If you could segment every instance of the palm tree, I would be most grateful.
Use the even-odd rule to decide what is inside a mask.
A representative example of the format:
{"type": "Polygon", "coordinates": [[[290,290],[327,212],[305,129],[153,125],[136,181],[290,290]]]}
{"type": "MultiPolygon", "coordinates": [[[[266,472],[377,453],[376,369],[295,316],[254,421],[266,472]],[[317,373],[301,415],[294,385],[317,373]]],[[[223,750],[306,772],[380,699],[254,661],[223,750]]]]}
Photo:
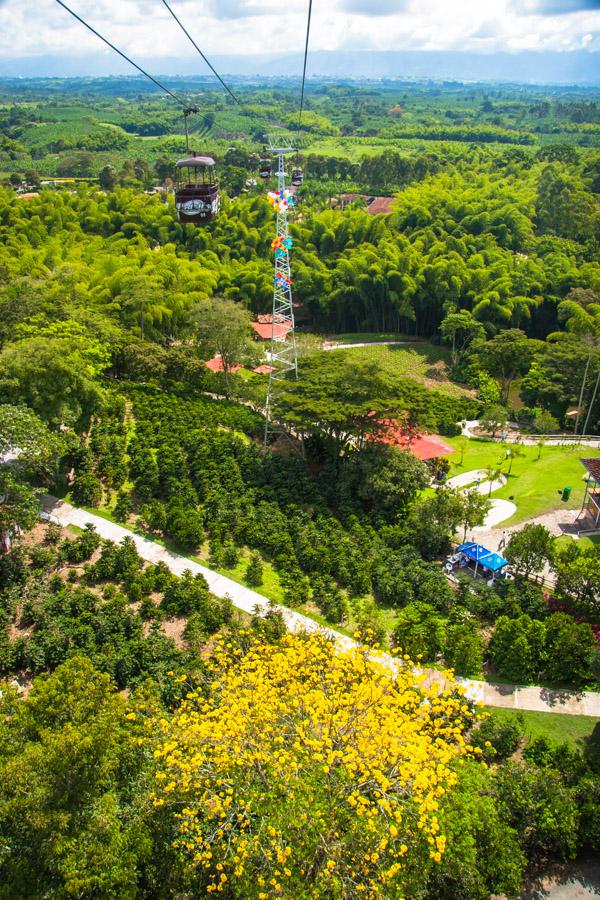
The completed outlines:
{"type": "Polygon", "coordinates": [[[490,496],[493,489],[493,483],[502,473],[501,468],[501,464],[502,463],[498,462],[492,465],[485,469],[489,482],[488,498],[490,496]]]}
{"type": "Polygon", "coordinates": [[[514,443],[509,450],[507,448],[507,457],[509,457],[509,464],[508,469],[506,474],[509,476],[511,473],[513,463],[515,458],[522,458],[525,454],[521,444],[514,443]]]}

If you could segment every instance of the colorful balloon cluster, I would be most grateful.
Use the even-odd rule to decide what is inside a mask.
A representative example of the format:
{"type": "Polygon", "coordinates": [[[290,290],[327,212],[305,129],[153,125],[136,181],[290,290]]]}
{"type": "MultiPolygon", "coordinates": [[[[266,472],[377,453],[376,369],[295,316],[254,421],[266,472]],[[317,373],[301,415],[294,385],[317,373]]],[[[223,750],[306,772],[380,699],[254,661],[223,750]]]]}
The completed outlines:
{"type": "Polygon", "coordinates": [[[287,189],[274,192],[268,192],[268,199],[271,204],[277,213],[281,212],[294,204],[294,198],[287,189]]]}
{"type": "Polygon", "coordinates": [[[278,273],[275,275],[274,282],[275,286],[284,289],[291,285],[291,278],[282,273],[278,273]]]}
{"type": "Polygon", "coordinates": [[[276,236],[272,241],[271,248],[275,253],[275,258],[284,258],[293,245],[293,240],[289,237],[276,236]]]}

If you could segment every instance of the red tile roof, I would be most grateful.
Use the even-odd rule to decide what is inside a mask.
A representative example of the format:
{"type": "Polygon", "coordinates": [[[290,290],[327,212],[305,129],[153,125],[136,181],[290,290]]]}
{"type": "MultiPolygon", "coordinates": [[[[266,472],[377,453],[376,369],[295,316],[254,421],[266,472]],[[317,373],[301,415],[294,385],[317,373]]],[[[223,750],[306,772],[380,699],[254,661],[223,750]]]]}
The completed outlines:
{"type": "Polygon", "coordinates": [[[408,444],[407,449],[414,455],[421,460],[425,460],[447,455],[455,452],[454,448],[449,445],[439,436],[432,434],[419,435],[408,444]]]}
{"type": "Polygon", "coordinates": [[[274,367],[267,364],[263,364],[253,369],[254,373],[267,375],[276,370],[274,367]]]}
{"type": "Polygon", "coordinates": [[[285,337],[290,329],[290,326],[282,324],[263,323],[259,322],[252,322],[251,326],[259,337],[263,340],[271,340],[272,337],[279,338],[285,337]]]}
{"type": "Polygon", "coordinates": [[[598,484],[600,484],[600,458],[581,458],[580,461],[586,469],[594,481],[598,484]]]}
{"type": "Polygon", "coordinates": [[[453,453],[456,451],[440,437],[434,434],[417,434],[411,433],[398,422],[390,419],[384,419],[380,424],[386,430],[374,436],[374,440],[409,451],[415,456],[424,461],[453,453]]]}
{"type": "MultiPolygon", "coordinates": [[[[223,372],[224,370],[223,364],[221,356],[218,353],[216,356],[209,360],[205,362],[206,367],[210,369],[211,371],[216,373],[223,372]]],[[[235,365],[230,368],[230,371],[233,373],[238,371],[243,367],[240,365],[235,365]]]]}
{"type": "Polygon", "coordinates": [[[392,212],[392,205],[395,201],[395,197],[375,197],[367,207],[367,212],[372,215],[381,214],[387,214],[392,212]]]}

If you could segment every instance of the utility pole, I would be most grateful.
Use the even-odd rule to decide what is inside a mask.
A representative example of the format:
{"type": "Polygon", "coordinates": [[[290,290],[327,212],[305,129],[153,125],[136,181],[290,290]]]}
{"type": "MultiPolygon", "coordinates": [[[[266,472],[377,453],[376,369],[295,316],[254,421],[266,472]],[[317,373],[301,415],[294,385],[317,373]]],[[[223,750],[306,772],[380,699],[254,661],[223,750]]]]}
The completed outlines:
{"type": "Polygon", "coordinates": [[[265,414],[264,446],[266,447],[270,436],[280,429],[275,421],[277,397],[284,379],[290,375],[297,378],[297,357],[293,308],[290,257],[292,242],[288,232],[288,210],[293,204],[293,197],[286,189],[285,156],[297,152],[297,148],[291,145],[288,139],[273,135],[269,140],[269,152],[277,159],[277,192],[269,192],[269,199],[276,212],[276,236],[272,243],[274,255],[274,283],[272,319],[271,345],[269,363],[271,367],[268,384],[265,414]]]}

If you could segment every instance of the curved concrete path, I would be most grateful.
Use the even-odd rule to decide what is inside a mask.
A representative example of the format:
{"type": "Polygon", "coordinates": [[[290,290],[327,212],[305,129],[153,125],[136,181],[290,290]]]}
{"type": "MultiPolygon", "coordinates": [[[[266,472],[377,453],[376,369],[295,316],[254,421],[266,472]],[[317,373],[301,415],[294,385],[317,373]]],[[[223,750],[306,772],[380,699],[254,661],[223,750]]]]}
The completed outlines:
{"type": "MultiPolygon", "coordinates": [[[[511,501],[500,499],[492,499],[490,508],[485,517],[483,525],[481,528],[486,529],[491,528],[512,517],[517,512],[517,506],[511,501]]],[[[476,531],[477,527],[472,530],[476,531]]]]}
{"type": "Polygon", "coordinates": [[[482,495],[486,496],[506,485],[507,477],[500,473],[497,479],[490,482],[488,479],[488,473],[484,470],[472,470],[452,477],[445,482],[446,485],[453,488],[468,490],[473,490],[482,495]]]}
{"type": "MultiPolygon", "coordinates": [[[[180,575],[186,570],[203,575],[211,591],[218,597],[229,597],[236,607],[248,613],[265,614],[270,603],[264,596],[202,565],[170,551],[164,547],[120,525],[51,497],[44,497],[44,508],[61,526],[73,525],[83,528],[88,524],[93,525],[102,537],[119,543],[125,536],[133,538],[139,555],[148,562],[164,562],[174,574],[180,575]]],[[[468,698],[489,706],[600,717],[600,693],[551,690],[543,688],[492,684],[471,679],[455,678],[463,687],[468,698]]],[[[295,611],[282,606],[277,606],[290,630],[299,631],[321,632],[345,649],[357,646],[358,642],[295,611]]],[[[445,682],[441,672],[434,669],[425,669],[427,681],[444,686],[445,682]]],[[[381,658],[394,671],[400,663],[398,659],[384,653],[381,658]]]]}
{"type": "MultiPolygon", "coordinates": [[[[445,482],[447,486],[465,491],[473,490],[486,497],[506,484],[507,478],[502,474],[494,481],[485,480],[487,476],[486,470],[472,470],[452,477],[445,482]]],[[[490,507],[483,524],[482,528],[491,528],[513,516],[517,509],[516,505],[510,501],[490,498],[490,507]]]]}

